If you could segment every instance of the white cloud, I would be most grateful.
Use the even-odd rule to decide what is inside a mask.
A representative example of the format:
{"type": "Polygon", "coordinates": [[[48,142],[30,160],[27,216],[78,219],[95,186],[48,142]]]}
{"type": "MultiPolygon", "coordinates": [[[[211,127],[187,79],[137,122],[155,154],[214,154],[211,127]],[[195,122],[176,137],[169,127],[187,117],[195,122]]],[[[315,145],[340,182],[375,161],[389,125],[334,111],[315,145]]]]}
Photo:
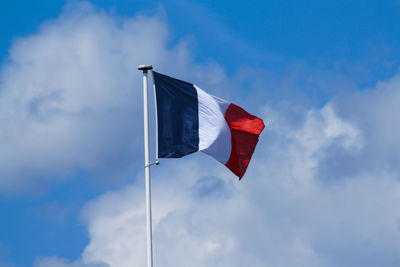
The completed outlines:
{"type": "MultiPolygon", "coordinates": [[[[356,167],[355,174],[348,180],[338,176],[335,184],[322,183],[319,169],[333,147],[340,147],[346,154],[364,157],[367,136],[352,124],[337,115],[333,104],[329,103],[320,109],[305,110],[294,107],[295,113],[268,107],[264,109],[264,118],[268,125],[263,135],[247,174],[241,182],[237,182],[224,167],[202,155],[194,155],[186,159],[167,161],[153,170],[154,254],[156,263],[165,266],[357,266],[397,266],[400,259],[400,238],[399,225],[400,213],[396,204],[400,199],[400,184],[396,170],[384,170],[370,166],[356,167]]],[[[88,225],[90,241],[82,255],[83,262],[103,261],[111,266],[145,266],[145,217],[143,184],[129,186],[119,191],[108,193],[89,203],[83,211],[84,222],[88,225]]]]}
{"type": "Polygon", "coordinates": [[[116,18],[84,2],[68,5],[60,17],[41,26],[38,33],[15,41],[0,77],[0,163],[0,190],[9,192],[30,189],[39,182],[51,179],[60,179],[74,175],[76,171],[83,170],[100,179],[112,174],[116,180],[127,179],[134,170],[136,159],[140,154],[142,135],[141,126],[141,78],[137,66],[144,63],[152,63],[159,70],[165,70],[172,74],[180,73],[182,78],[201,79],[216,84],[224,75],[219,66],[215,64],[202,68],[193,63],[184,41],[174,45],[167,43],[168,31],[162,18],[139,16],[129,19],[116,18]],[[215,76],[215,72],[222,74],[215,76]]]}
{"type": "MultiPolygon", "coordinates": [[[[387,142],[378,134],[387,135],[386,131],[376,130],[374,135],[369,134],[365,118],[353,115],[361,113],[368,114],[383,113],[386,120],[378,120],[383,128],[390,127],[395,116],[390,119],[382,109],[385,103],[396,97],[398,84],[395,78],[383,86],[379,85],[374,91],[356,97],[367,104],[359,106],[350,101],[352,112],[347,112],[344,103],[329,103],[320,109],[306,109],[294,106],[289,110],[266,106],[263,111],[267,126],[247,174],[241,182],[236,182],[224,167],[202,155],[194,155],[186,159],[165,162],[153,171],[154,242],[155,262],[164,266],[368,266],[397,266],[400,261],[400,212],[397,207],[400,200],[399,168],[380,168],[383,162],[369,165],[354,165],[350,173],[333,167],[342,165],[341,155],[361,161],[369,157],[369,147],[377,142],[387,142]],[[328,163],[333,180],[327,181],[321,170],[328,163]]],[[[81,256],[85,263],[102,261],[112,266],[145,266],[145,235],[144,192],[143,183],[105,194],[88,204],[83,211],[84,220],[89,230],[90,242],[81,256]]]]}

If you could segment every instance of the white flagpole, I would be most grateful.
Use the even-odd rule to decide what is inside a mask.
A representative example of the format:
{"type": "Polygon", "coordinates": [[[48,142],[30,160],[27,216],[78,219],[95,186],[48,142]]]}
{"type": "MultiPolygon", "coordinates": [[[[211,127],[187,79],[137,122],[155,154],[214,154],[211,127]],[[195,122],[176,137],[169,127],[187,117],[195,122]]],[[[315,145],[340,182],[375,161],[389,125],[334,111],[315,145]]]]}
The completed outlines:
{"type": "Polygon", "coordinates": [[[148,86],[147,77],[148,71],[152,69],[152,65],[141,65],[137,68],[143,71],[143,86],[144,120],[144,145],[145,167],[145,173],[146,195],[146,221],[147,243],[147,267],[153,267],[152,234],[152,229],[151,206],[151,191],[150,170],[150,166],[149,153],[149,139],[148,106],[148,95],[147,84],[148,86]]]}

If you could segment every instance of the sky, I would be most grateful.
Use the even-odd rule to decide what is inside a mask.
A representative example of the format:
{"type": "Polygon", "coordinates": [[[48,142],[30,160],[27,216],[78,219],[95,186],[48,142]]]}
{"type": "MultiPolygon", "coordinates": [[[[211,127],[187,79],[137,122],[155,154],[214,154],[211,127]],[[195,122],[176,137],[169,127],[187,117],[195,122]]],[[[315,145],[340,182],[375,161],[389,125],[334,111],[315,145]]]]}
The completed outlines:
{"type": "MultiPolygon", "coordinates": [[[[287,267],[400,266],[400,151],[398,115],[400,111],[400,1],[293,1],[149,1],[135,0],[104,1],[20,0],[2,2],[0,10],[0,178],[0,267],[105,267],[146,266],[146,257],[141,75],[136,66],[151,63],[157,71],[196,84],[209,93],[231,101],[263,119],[266,125],[246,174],[241,181],[222,165],[206,154],[196,153],[180,159],[164,159],[152,171],[154,266],[287,267]]],[[[150,96],[151,154],[154,159],[154,113],[150,96]]]]}

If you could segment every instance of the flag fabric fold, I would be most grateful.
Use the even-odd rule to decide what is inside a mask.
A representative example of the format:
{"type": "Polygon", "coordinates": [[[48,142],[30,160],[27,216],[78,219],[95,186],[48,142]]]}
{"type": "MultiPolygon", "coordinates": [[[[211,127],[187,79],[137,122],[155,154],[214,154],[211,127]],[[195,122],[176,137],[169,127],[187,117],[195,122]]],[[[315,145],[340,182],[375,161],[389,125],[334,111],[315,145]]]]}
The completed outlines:
{"type": "Polygon", "coordinates": [[[243,109],[231,103],[207,93],[194,84],[179,80],[153,71],[153,76],[155,85],[158,131],[158,158],[179,158],[194,152],[201,151],[213,157],[227,167],[241,179],[246,171],[261,133],[265,127],[263,121],[259,118],[250,114],[243,109]]]}

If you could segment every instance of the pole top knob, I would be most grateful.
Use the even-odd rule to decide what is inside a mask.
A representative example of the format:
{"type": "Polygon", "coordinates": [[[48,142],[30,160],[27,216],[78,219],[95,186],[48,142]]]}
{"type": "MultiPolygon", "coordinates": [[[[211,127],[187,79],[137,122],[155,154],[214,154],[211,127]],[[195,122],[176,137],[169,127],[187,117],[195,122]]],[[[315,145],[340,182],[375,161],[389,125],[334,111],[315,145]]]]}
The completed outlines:
{"type": "Polygon", "coordinates": [[[148,72],[146,71],[151,70],[153,69],[152,65],[139,65],[138,68],[138,70],[142,70],[144,72],[148,72]]]}

